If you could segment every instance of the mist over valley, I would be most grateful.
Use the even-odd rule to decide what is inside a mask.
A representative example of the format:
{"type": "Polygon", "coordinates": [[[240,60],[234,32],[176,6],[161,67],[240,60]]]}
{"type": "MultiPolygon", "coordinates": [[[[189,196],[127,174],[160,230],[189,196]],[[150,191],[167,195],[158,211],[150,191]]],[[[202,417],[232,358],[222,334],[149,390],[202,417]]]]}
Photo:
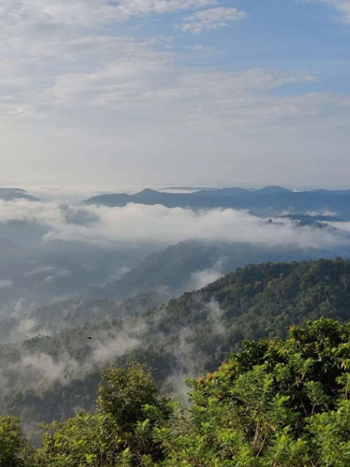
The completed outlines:
{"type": "MultiPolygon", "coordinates": [[[[152,202],[132,199],[124,205],[114,206],[76,201],[68,203],[34,197],[20,189],[0,191],[0,244],[1,248],[0,281],[1,304],[0,311],[0,398],[2,410],[22,418],[27,434],[34,441],[38,439],[37,422],[66,419],[80,409],[93,410],[101,370],[110,364],[124,366],[134,359],[153,369],[159,390],[186,399],[185,376],[197,377],[204,371],[211,370],[245,339],[282,334],[283,325],[263,320],[254,318],[255,306],[245,291],[238,301],[238,291],[226,298],[220,291],[224,283],[220,278],[254,263],[259,276],[259,264],[272,271],[272,281],[279,278],[283,271],[298,271],[297,261],[343,258],[350,258],[350,234],[344,202],[348,192],[311,192],[312,205],[306,205],[304,211],[291,204],[288,211],[280,193],[293,198],[294,192],[275,187],[254,191],[232,189],[220,190],[224,203],[216,205],[219,196],[214,189],[186,196],[205,200],[201,207],[165,203],[161,192],[151,191],[152,202]],[[231,206],[238,193],[259,201],[244,209],[231,206]]],[[[269,282],[259,281],[258,276],[246,282],[260,295],[269,282]]],[[[306,321],[303,313],[285,322],[306,321]]],[[[348,263],[339,260],[337,268],[349,268],[348,263]]],[[[312,263],[301,263],[300,271],[312,263]]],[[[178,200],[178,193],[166,198],[178,200]]],[[[327,313],[321,310],[315,317],[327,313]]],[[[295,281],[299,273],[293,272],[295,281]]]]}
{"type": "Polygon", "coordinates": [[[350,0],[112,0],[0,0],[0,467],[350,467],[350,61],[350,0]]]}

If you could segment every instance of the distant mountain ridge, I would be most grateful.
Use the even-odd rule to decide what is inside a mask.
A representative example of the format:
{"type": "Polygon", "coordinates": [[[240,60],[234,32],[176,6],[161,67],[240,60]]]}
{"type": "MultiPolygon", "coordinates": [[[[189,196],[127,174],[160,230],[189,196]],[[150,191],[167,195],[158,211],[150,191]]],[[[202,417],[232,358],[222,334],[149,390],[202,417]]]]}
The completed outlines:
{"type": "Polygon", "coordinates": [[[158,191],[151,189],[145,189],[138,193],[131,195],[124,193],[99,195],[85,200],[85,204],[90,205],[94,204],[112,207],[121,207],[131,203],[150,205],[160,204],[169,208],[179,207],[196,209],[211,208],[224,208],[245,209],[262,213],[280,213],[286,211],[297,213],[312,211],[322,212],[326,211],[333,212],[346,219],[350,219],[350,190],[324,190],[294,191],[278,186],[268,186],[261,189],[253,190],[236,187],[198,191],[190,193],[171,193],[158,191]]]}
{"type": "Polygon", "coordinates": [[[0,188],[0,199],[7,201],[10,201],[18,199],[25,199],[31,201],[38,201],[39,199],[27,194],[26,190],[25,190],[18,188],[0,188]]]}

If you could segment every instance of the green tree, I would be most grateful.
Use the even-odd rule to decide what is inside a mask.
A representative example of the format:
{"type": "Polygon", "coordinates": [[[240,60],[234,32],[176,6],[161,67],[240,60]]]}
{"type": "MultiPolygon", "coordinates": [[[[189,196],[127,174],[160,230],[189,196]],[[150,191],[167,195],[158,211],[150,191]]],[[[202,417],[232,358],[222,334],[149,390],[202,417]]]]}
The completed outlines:
{"type": "Polygon", "coordinates": [[[30,466],[30,450],[23,435],[22,429],[18,419],[4,416],[0,418],[0,467],[23,467],[26,465],[30,466]]]}
{"type": "Polygon", "coordinates": [[[243,350],[234,354],[214,372],[196,380],[189,380],[191,404],[188,409],[178,409],[166,399],[157,397],[156,390],[149,373],[138,364],[132,364],[126,369],[117,368],[106,371],[99,389],[96,412],[90,415],[82,413],[62,423],[56,423],[46,428],[42,447],[37,451],[35,464],[31,463],[27,447],[17,420],[6,418],[1,419],[0,428],[1,451],[0,467],[231,467],[350,467],[350,323],[342,324],[332,320],[321,319],[314,322],[308,322],[304,327],[292,326],[286,340],[278,339],[245,342],[243,350]]]}
{"type": "Polygon", "coordinates": [[[192,404],[189,417],[180,417],[169,427],[157,431],[168,451],[166,466],[181,465],[188,467],[235,467],[239,466],[264,467],[346,467],[350,465],[350,324],[343,325],[331,320],[321,319],[302,328],[293,326],[286,341],[278,339],[245,343],[244,350],[233,355],[230,361],[224,364],[214,373],[190,382],[192,404]]]}
{"type": "Polygon", "coordinates": [[[152,381],[150,373],[145,371],[139,364],[131,364],[127,369],[115,368],[105,372],[103,381],[100,386],[96,413],[92,415],[82,413],[64,423],[54,424],[48,427],[44,439],[43,446],[38,453],[38,463],[44,467],[82,467],[88,466],[103,467],[119,465],[127,466],[147,467],[164,459],[164,453],[161,442],[155,439],[153,435],[155,428],[161,428],[169,418],[172,412],[172,406],[167,399],[157,399],[156,394],[156,389],[152,381]]]}

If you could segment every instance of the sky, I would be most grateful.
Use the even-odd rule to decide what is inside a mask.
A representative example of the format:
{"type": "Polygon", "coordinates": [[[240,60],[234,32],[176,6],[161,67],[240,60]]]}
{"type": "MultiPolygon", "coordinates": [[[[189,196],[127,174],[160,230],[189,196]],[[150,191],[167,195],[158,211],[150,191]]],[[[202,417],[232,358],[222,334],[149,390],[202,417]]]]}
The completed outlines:
{"type": "Polygon", "coordinates": [[[0,0],[0,185],[56,184],[114,186],[164,186],[171,185],[260,186],[276,184],[297,188],[316,187],[350,187],[350,0],[0,0]]]}

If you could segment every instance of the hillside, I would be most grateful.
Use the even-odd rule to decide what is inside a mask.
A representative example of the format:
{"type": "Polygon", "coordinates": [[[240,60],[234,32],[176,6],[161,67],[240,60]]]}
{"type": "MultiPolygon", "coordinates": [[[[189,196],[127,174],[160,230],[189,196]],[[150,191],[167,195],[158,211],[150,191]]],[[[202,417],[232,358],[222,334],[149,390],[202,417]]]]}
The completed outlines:
{"type": "MultiPolygon", "coordinates": [[[[250,264],[258,264],[266,262],[285,262],[317,259],[321,257],[332,259],[341,255],[345,258],[350,258],[350,248],[333,246],[332,248],[324,249],[299,248],[291,246],[277,246],[271,247],[240,242],[217,242],[185,241],[164,249],[159,252],[152,253],[118,280],[109,282],[104,287],[92,287],[81,297],[96,299],[122,300],[134,294],[160,292],[170,298],[178,296],[187,291],[201,288],[214,281],[218,278],[250,264]]],[[[320,222],[315,226],[315,222],[307,217],[294,222],[311,225],[316,228],[323,228],[320,222]]]]}
{"type": "Polygon", "coordinates": [[[6,314],[0,317],[0,336],[2,344],[9,342],[20,341],[39,335],[52,335],[68,329],[77,328],[88,326],[92,323],[96,325],[124,319],[128,317],[134,317],[160,305],[167,301],[165,296],[157,293],[150,293],[146,294],[137,294],[122,302],[111,302],[107,300],[86,300],[70,299],[57,301],[51,304],[32,309],[24,313],[13,316],[6,314]]]}
{"type": "Polygon", "coordinates": [[[38,336],[20,343],[0,346],[0,371],[3,377],[1,405],[2,412],[22,416],[27,424],[70,416],[78,408],[91,409],[101,368],[111,363],[124,366],[129,360],[136,360],[152,367],[159,390],[177,392],[183,391],[182,381],[186,375],[197,376],[203,372],[212,370],[230,355],[232,351],[240,348],[243,340],[248,339],[256,340],[263,337],[285,336],[290,325],[304,323],[308,320],[324,317],[343,321],[350,320],[350,261],[338,260],[325,260],[297,263],[266,263],[259,265],[251,265],[232,273],[202,289],[184,294],[181,298],[170,301],[167,306],[151,310],[136,317],[99,324],[91,323],[79,328],[72,328],[50,336],[38,336]],[[23,362],[30,363],[30,371],[24,371],[23,362]],[[52,374],[53,363],[57,371],[52,374]]]}
{"type": "Polygon", "coordinates": [[[38,198],[36,198],[28,194],[25,190],[17,188],[0,188],[0,199],[7,201],[11,201],[19,199],[24,199],[30,201],[38,201],[38,198]]]}

